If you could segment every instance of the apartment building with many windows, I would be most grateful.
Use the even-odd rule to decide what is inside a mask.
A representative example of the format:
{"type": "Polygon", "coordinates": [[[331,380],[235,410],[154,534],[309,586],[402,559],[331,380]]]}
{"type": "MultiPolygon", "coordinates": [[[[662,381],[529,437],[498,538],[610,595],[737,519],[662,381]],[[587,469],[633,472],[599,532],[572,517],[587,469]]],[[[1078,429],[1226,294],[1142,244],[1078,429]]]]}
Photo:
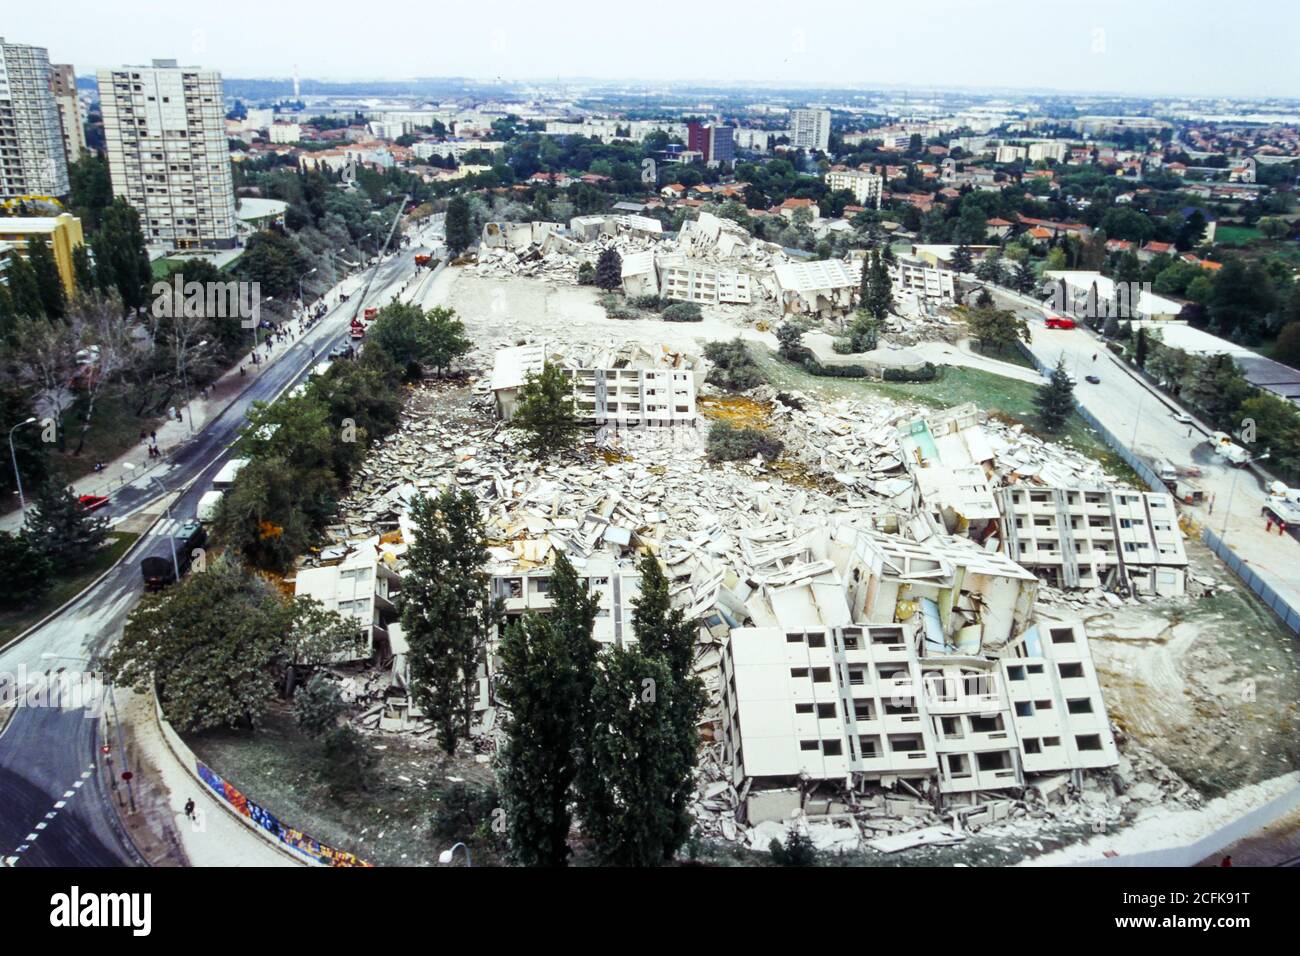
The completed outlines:
{"type": "Polygon", "coordinates": [[[154,60],[151,67],[125,67],[97,72],[112,185],[115,196],[123,197],[139,212],[146,243],[174,249],[219,249],[235,247],[237,232],[235,196],[224,122],[223,92],[220,72],[178,66],[174,60],[154,60]]]}
{"type": "Polygon", "coordinates": [[[46,48],[7,42],[0,36],[0,199],[40,195],[62,197],[69,192],[67,162],[58,107],[51,86],[52,70],[46,48]]]}
{"type": "Polygon", "coordinates": [[[790,144],[797,148],[820,150],[824,152],[828,150],[831,125],[831,114],[829,110],[821,109],[793,109],[791,113],[790,144]]]}
{"type": "Polygon", "coordinates": [[[857,204],[872,208],[880,208],[883,186],[883,177],[877,174],[858,169],[850,169],[842,165],[832,166],[825,176],[826,187],[831,191],[846,190],[852,193],[857,204]]]}
{"type": "Polygon", "coordinates": [[[1140,593],[1176,596],[1184,594],[1187,558],[1172,496],[1163,493],[1097,488],[1059,488],[1016,485],[998,490],[999,507],[1003,515],[1002,548],[1009,557],[1056,586],[1068,588],[1127,588],[1140,593]]]}
{"type": "Polygon", "coordinates": [[[51,67],[51,89],[56,103],[67,162],[70,164],[78,160],[87,150],[84,128],[77,94],[74,68],[69,64],[56,64],[51,67]]]}

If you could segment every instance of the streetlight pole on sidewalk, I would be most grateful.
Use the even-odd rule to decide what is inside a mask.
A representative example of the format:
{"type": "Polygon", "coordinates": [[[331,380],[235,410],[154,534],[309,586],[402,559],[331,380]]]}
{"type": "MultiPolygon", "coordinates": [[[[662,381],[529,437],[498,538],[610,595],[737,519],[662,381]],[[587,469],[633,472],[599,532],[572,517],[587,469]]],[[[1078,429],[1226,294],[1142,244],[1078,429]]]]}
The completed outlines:
{"type": "Polygon", "coordinates": [[[1256,458],[1249,458],[1234,470],[1233,478],[1226,507],[1225,506],[1223,526],[1219,537],[1221,544],[1226,544],[1226,536],[1237,479],[1241,470],[1258,461],[1264,460],[1270,457],[1270,452],[1266,450],[1264,454],[1256,458]]]}
{"type": "Polygon", "coordinates": [[[13,441],[14,432],[19,428],[37,421],[36,417],[32,416],[14,426],[9,430],[8,439],[17,488],[20,499],[20,517],[25,514],[25,501],[15,447],[13,441]]]}
{"type": "MultiPolygon", "coordinates": [[[[187,404],[190,406],[188,419],[190,436],[193,437],[194,433],[193,422],[193,410],[192,406],[193,398],[190,394],[188,387],[187,376],[187,367],[188,363],[182,354],[181,369],[183,389],[186,396],[187,404]]],[[[195,346],[195,352],[207,346],[207,340],[203,340],[195,346]]]]}

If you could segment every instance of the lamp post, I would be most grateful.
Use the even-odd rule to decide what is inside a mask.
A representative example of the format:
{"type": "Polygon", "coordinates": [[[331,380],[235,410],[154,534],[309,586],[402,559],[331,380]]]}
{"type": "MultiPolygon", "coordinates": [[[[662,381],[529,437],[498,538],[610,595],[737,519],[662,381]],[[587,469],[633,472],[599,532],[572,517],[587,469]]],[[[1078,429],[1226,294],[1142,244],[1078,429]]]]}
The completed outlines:
{"type": "MultiPolygon", "coordinates": [[[[169,533],[168,536],[176,581],[179,582],[180,578],[179,564],[175,547],[175,534],[169,533]]],[[[170,524],[171,519],[170,508],[165,499],[169,492],[158,477],[153,475],[145,476],[157,485],[163,493],[165,514],[170,524]]],[[[123,467],[128,470],[132,471],[136,470],[134,463],[125,463],[123,467]]]]}
{"type": "MultiPolygon", "coordinates": [[[[186,404],[189,405],[192,401],[187,380],[187,368],[188,362],[182,349],[181,364],[182,384],[186,399],[186,404]]],[[[189,410],[188,424],[190,437],[193,437],[194,433],[193,424],[193,410],[191,406],[189,410]]],[[[207,346],[207,340],[203,340],[194,347],[196,352],[207,346]]]]}
{"type": "Polygon", "coordinates": [[[453,861],[456,849],[463,849],[467,866],[472,866],[472,861],[469,849],[463,842],[458,842],[448,849],[443,851],[439,854],[439,863],[444,865],[449,864],[453,861]]]}
{"type": "Polygon", "coordinates": [[[303,295],[303,279],[317,272],[317,268],[312,268],[312,269],[298,277],[298,288],[299,294],[298,299],[300,308],[305,311],[305,301],[303,295]]]}
{"type": "Polygon", "coordinates": [[[25,501],[15,447],[13,441],[14,432],[19,428],[37,421],[36,417],[32,416],[14,426],[9,430],[8,439],[17,488],[20,499],[20,517],[25,514],[25,501]]]}
{"type": "Polygon", "coordinates": [[[1233,480],[1230,486],[1229,497],[1225,508],[1223,525],[1220,536],[1220,544],[1226,544],[1226,536],[1237,479],[1241,470],[1258,461],[1264,460],[1270,457],[1270,452],[1266,450],[1264,454],[1255,458],[1249,458],[1234,470],[1233,480]]]}

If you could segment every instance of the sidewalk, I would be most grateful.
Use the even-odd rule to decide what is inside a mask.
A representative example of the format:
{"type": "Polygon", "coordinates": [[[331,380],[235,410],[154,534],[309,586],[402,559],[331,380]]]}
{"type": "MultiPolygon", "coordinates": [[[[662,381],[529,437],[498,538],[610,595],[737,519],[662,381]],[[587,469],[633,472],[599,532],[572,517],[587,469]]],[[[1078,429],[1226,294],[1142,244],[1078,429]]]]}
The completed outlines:
{"type": "Polygon", "coordinates": [[[189,866],[292,867],[299,864],[232,817],[229,810],[222,807],[214,794],[187,771],[164,740],[149,696],[119,691],[122,721],[128,732],[129,748],[133,753],[141,788],[149,787],[154,798],[147,807],[142,800],[139,813],[145,815],[132,830],[137,844],[142,842],[135,831],[144,825],[154,834],[157,842],[179,848],[189,866]],[[194,819],[186,819],[184,807],[188,798],[195,801],[194,819]]]}
{"type": "MultiPolygon", "coordinates": [[[[126,485],[147,482],[150,475],[167,472],[170,455],[191,437],[191,428],[195,435],[219,415],[268,369],[289,353],[305,332],[299,333],[297,321],[288,320],[281,324],[288,337],[284,342],[274,343],[268,354],[264,330],[259,330],[258,364],[252,364],[247,354],[206,388],[206,397],[194,396],[187,404],[176,406],[182,420],[166,420],[156,429],[157,441],[162,457],[150,461],[146,444],[137,443],[111,462],[106,462],[104,471],[88,473],[71,484],[76,495],[111,495],[126,485]],[[134,471],[125,467],[128,463],[134,466],[134,471]],[[241,377],[240,368],[246,369],[241,377]]],[[[363,280],[361,276],[352,276],[344,279],[321,298],[331,310],[338,306],[340,291],[358,292],[363,280]]],[[[0,516],[0,530],[18,531],[23,521],[16,507],[12,512],[0,516]]],[[[328,314],[320,322],[330,321],[335,317],[328,314]]]]}

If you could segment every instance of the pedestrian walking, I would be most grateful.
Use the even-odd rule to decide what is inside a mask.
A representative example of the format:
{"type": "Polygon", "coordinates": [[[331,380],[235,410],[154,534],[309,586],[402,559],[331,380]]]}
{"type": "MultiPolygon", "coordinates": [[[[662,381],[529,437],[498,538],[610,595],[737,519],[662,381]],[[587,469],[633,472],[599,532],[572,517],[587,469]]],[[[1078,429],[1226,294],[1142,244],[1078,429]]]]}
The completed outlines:
{"type": "Polygon", "coordinates": [[[187,818],[193,820],[194,816],[195,804],[193,798],[188,798],[184,806],[184,811],[187,818]]]}

